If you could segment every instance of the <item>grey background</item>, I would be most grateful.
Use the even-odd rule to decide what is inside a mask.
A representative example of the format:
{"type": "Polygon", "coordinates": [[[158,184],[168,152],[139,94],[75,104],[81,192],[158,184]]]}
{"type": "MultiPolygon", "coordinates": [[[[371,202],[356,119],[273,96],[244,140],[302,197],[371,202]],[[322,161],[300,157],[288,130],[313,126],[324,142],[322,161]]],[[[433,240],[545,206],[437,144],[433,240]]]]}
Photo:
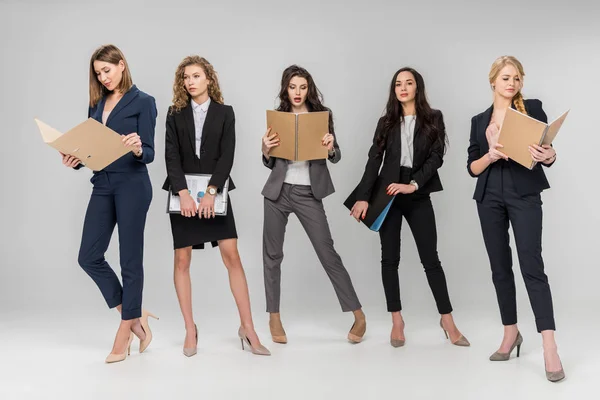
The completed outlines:
{"type": "MultiPolygon", "coordinates": [[[[510,53],[525,64],[525,98],[540,98],[551,120],[570,107],[572,111],[555,143],[559,160],[547,173],[553,189],[544,193],[544,255],[553,293],[558,323],[572,310],[599,304],[598,222],[597,150],[600,146],[597,128],[597,104],[600,31],[597,26],[599,10],[598,2],[503,1],[408,2],[404,1],[330,2],[308,0],[295,4],[277,1],[192,1],[101,1],[4,1],[0,3],[1,83],[0,120],[2,124],[1,168],[0,315],[61,314],[66,318],[103,312],[105,305],[97,288],[76,263],[84,214],[91,190],[89,169],[76,172],[64,169],[56,152],[43,143],[32,118],[37,117],[64,132],[87,117],[89,56],[99,44],[114,43],[124,51],[137,87],[156,98],[159,111],[156,132],[156,160],[149,166],[154,192],[146,229],[144,306],[161,314],[169,324],[182,324],[172,281],[172,240],[165,208],[164,124],[171,98],[174,72],[181,59],[191,53],[206,57],[217,69],[226,103],[233,105],[236,113],[237,147],[232,175],[238,187],[231,195],[240,238],[239,248],[249,281],[253,310],[258,315],[264,311],[262,272],[262,187],[269,171],[260,162],[260,139],[265,129],[265,110],[274,107],[282,69],[295,62],[309,69],[325,96],[325,104],[332,108],[343,159],[330,168],[337,192],[324,201],[336,247],[346,264],[368,316],[386,316],[380,276],[379,237],[354,221],[341,204],[360,179],[375,126],[384,108],[392,75],[400,66],[411,65],[424,75],[431,105],[443,111],[451,145],[440,173],[446,191],[433,195],[438,225],[440,256],[445,269],[455,312],[463,321],[485,314],[499,317],[472,193],[475,182],[465,171],[471,117],[492,104],[487,75],[494,58],[510,53]]],[[[283,267],[282,312],[290,317],[328,319],[327,315],[340,312],[334,292],[296,218],[291,218],[287,233],[283,267]]],[[[217,248],[193,253],[192,270],[196,314],[235,319],[235,308],[217,248]]],[[[405,310],[414,313],[437,313],[409,231],[405,229],[400,272],[405,310]]],[[[518,282],[521,316],[533,320],[520,275],[518,282]]],[[[106,258],[119,271],[116,232],[106,258]]],[[[263,315],[260,330],[268,334],[263,315]]]]}

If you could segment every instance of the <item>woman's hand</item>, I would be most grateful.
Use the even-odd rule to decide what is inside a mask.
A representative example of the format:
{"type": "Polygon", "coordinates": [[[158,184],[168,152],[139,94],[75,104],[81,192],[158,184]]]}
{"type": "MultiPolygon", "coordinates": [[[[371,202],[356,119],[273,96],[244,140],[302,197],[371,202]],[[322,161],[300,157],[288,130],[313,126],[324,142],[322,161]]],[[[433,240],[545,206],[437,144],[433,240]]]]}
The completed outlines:
{"type": "Polygon", "coordinates": [[[270,156],[269,155],[270,152],[273,147],[279,146],[280,140],[278,136],[278,133],[275,133],[271,134],[271,128],[268,128],[268,129],[265,134],[262,138],[262,152],[266,159],[268,160],[270,156]]]}
{"type": "Polygon", "coordinates": [[[60,153],[62,157],[62,162],[65,166],[70,168],[74,168],[82,162],[77,158],[73,156],[67,155],[60,152],[60,153]]]}
{"type": "Polygon", "coordinates": [[[490,163],[494,163],[500,159],[508,160],[508,156],[497,149],[502,148],[503,148],[503,145],[496,143],[492,148],[491,146],[488,152],[488,156],[490,163]]]}
{"type": "Polygon", "coordinates": [[[130,133],[130,134],[123,136],[122,140],[125,146],[128,147],[132,147],[132,149],[133,153],[137,156],[141,155],[142,149],[141,151],[142,144],[140,136],[136,133],[130,133]]]}
{"type": "Polygon", "coordinates": [[[493,122],[487,127],[486,132],[486,138],[488,142],[488,147],[493,149],[498,141],[499,133],[499,129],[497,124],[493,122]]]}
{"type": "Polygon", "coordinates": [[[198,214],[199,218],[211,218],[215,217],[214,206],[215,196],[211,195],[206,191],[202,198],[198,207],[198,214]]]}
{"type": "Polygon", "coordinates": [[[194,200],[187,189],[184,189],[179,192],[180,202],[180,212],[182,216],[187,217],[192,217],[196,215],[197,210],[196,205],[194,200]]]}
{"type": "Polygon", "coordinates": [[[360,220],[365,218],[369,205],[367,201],[357,201],[352,208],[350,214],[352,216],[359,222],[360,222],[360,220]]]}
{"type": "Polygon", "coordinates": [[[528,147],[533,160],[537,162],[541,162],[547,164],[552,162],[556,154],[555,150],[549,145],[544,145],[540,146],[535,144],[528,147]]]}
{"type": "Polygon", "coordinates": [[[399,194],[410,194],[415,192],[417,188],[413,185],[409,184],[402,184],[392,183],[387,187],[386,192],[388,195],[393,196],[399,194]]]}
{"type": "Polygon", "coordinates": [[[326,133],[322,139],[322,145],[327,147],[329,153],[332,153],[334,150],[334,136],[330,133],[326,133]]]}

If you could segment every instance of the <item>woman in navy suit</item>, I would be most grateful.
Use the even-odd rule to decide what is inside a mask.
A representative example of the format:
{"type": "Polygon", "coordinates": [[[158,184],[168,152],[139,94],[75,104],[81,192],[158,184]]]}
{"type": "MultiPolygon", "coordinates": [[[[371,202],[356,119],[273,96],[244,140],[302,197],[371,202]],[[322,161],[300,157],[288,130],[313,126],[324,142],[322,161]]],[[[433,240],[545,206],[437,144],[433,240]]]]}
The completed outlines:
{"type": "Polygon", "coordinates": [[[542,334],[547,380],[560,381],[565,375],[557,351],[557,347],[554,337],[555,325],[551,292],[542,257],[542,207],[541,192],[549,187],[543,168],[552,166],[556,159],[556,151],[549,145],[540,146],[532,144],[529,149],[532,159],[536,164],[531,170],[509,159],[502,151],[502,146],[498,141],[498,134],[508,108],[511,107],[540,121],[548,122],[540,100],[524,100],[522,92],[524,72],[521,63],[514,57],[504,56],[497,59],[492,66],[489,76],[489,82],[494,95],[493,106],[472,118],[467,168],[470,175],[478,178],[474,196],[476,201],[485,245],[488,253],[502,321],[504,328],[504,338],[498,350],[490,356],[490,361],[507,361],[516,346],[518,358],[523,339],[517,326],[516,294],[509,237],[509,223],[512,227],[521,270],[534,314],[538,332],[542,334]]]}
{"type": "MultiPolygon", "coordinates": [[[[110,308],[116,307],[121,314],[122,320],[116,335],[112,351],[106,359],[107,363],[123,361],[129,353],[130,346],[134,333],[140,340],[140,352],[144,351],[153,338],[146,319],[153,315],[142,310],[143,270],[143,245],[146,216],[152,197],[152,189],[146,165],[154,161],[154,133],[157,114],[154,98],[138,89],[132,82],[131,74],[123,53],[113,45],[105,45],[97,49],[91,57],[89,89],[90,97],[88,117],[95,119],[123,136],[123,143],[133,150],[100,171],[94,171],[92,178],[93,190],[86,214],[78,260],[81,266],[95,282],[110,308]],[[104,257],[116,224],[118,228],[122,284],[104,257]]],[[[77,169],[82,167],[81,160],[63,154],[63,165],[77,169]]]]}

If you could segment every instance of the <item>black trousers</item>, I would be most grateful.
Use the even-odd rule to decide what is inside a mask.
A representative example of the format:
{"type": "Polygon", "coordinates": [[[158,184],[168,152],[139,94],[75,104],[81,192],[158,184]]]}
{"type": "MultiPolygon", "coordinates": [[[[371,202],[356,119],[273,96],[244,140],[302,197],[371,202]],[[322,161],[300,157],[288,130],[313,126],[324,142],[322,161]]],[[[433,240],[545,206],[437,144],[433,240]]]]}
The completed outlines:
{"type": "Polygon", "coordinates": [[[400,293],[398,271],[400,256],[402,218],[405,218],[411,230],[416,243],[420,259],[424,267],[427,279],[440,314],[447,314],[453,312],[448,293],[445,275],[440,262],[437,251],[437,232],[434,211],[429,194],[423,195],[417,192],[409,195],[397,195],[379,232],[382,252],[381,264],[382,268],[382,278],[386,299],[388,312],[402,311],[400,293]]]}
{"type": "Polygon", "coordinates": [[[500,162],[491,167],[483,200],[477,203],[478,211],[485,244],[491,264],[492,278],[496,291],[503,325],[517,324],[517,314],[516,295],[509,235],[509,222],[512,227],[518,255],[521,271],[535,317],[538,332],[545,330],[555,330],[552,299],[542,257],[542,203],[540,194],[521,196],[516,192],[510,169],[505,163],[500,162]]]}
{"type": "Polygon", "coordinates": [[[111,308],[122,305],[122,320],[129,320],[142,317],[142,296],[144,276],[143,263],[144,231],[147,213],[152,197],[152,188],[148,173],[122,173],[101,171],[92,176],[93,190],[86,214],[78,260],[81,267],[94,281],[100,290],[107,304],[111,308]],[[122,286],[114,271],[107,262],[104,256],[109,244],[115,225],[118,227],[120,262],[121,266],[122,286]]]}

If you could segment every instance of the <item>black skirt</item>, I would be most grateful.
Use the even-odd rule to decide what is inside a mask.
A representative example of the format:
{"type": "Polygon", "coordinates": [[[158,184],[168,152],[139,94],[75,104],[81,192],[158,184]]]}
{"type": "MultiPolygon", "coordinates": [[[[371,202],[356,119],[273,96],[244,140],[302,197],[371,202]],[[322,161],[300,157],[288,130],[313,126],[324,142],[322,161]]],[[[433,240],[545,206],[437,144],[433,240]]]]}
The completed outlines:
{"type": "Polygon", "coordinates": [[[184,248],[190,246],[194,249],[204,249],[204,244],[210,242],[214,248],[219,240],[238,238],[234,217],[231,205],[231,199],[228,200],[227,216],[218,216],[208,219],[196,217],[185,217],[179,214],[170,214],[171,227],[173,238],[174,249],[184,248]]]}

